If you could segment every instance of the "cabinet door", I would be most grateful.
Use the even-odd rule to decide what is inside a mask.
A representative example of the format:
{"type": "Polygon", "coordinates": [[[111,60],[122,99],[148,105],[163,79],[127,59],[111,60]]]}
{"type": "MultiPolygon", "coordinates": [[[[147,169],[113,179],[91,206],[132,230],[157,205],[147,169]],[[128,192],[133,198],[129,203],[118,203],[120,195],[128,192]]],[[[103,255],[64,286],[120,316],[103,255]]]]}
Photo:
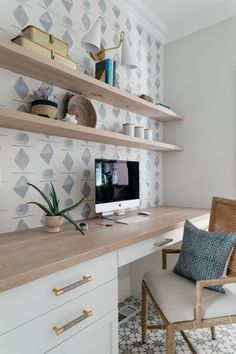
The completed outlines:
{"type": "Polygon", "coordinates": [[[118,314],[116,309],[109,314],[105,316],[82,331],[75,335],[71,337],[67,340],[61,344],[44,353],[53,354],[114,354],[118,354],[118,314]]]}

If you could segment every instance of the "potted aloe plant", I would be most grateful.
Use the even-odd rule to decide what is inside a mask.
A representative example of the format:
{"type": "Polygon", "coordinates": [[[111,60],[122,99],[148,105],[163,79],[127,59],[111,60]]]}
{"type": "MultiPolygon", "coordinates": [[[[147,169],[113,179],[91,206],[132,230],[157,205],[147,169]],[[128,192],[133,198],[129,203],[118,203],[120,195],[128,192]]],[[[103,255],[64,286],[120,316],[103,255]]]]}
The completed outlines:
{"type": "Polygon", "coordinates": [[[28,183],[27,184],[32,187],[39,192],[46,202],[47,206],[44,205],[38,202],[29,202],[26,204],[35,204],[45,212],[45,220],[46,228],[47,232],[58,232],[60,231],[60,227],[63,223],[63,218],[75,226],[75,229],[79,231],[84,235],[83,231],[80,227],[67,213],[75,208],[84,200],[85,196],[78,202],[75,204],[71,206],[61,210],[59,208],[59,201],[54,187],[52,183],[50,182],[51,187],[50,198],[46,197],[48,196],[36,186],[34,184],[28,183]]]}

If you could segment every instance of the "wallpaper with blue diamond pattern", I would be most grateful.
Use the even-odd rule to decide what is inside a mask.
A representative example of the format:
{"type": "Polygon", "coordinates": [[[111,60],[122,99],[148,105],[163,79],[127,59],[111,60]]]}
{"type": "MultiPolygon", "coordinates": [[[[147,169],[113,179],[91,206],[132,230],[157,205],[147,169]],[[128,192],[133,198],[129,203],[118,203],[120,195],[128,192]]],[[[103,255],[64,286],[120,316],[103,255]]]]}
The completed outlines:
{"type": "MultiPolygon", "coordinates": [[[[162,154],[148,151],[88,142],[1,128],[0,133],[0,167],[1,177],[0,200],[0,233],[34,227],[43,223],[43,214],[36,206],[26,204],[28,201],[35,200],[41,201],[39,195],[25,183],[31,182],[36,184],[48,194],[49,188],[49,182],[53,181],[60,198],[61,207],[68,206],[77,201],[83,194],[88,196],[81,206],[70,214],[76,218],[86,218],[94,216],[94,158],[99,157],[140,161],[140,176],[141,208],[155,206],[162,203],[162,154]]],[[[7,0],[7,6],[1,6],[0,21],[0,37],[10,39],[19,34],[22,28],[31,24],[51,33],[66,41],[69,45],[69,56],[78,63],[78,70],[89,75],[94,75],[94,63],[81,46],[81,40],[99,15],[103,16],[102,25],[103,44],[107,46],[118,45],[120,31],[125,30],[128,35],[129,44],[134,51],[138,62],[138,70],[123,69],[120,65],[120,50],[110,52],[110,57],[117,61],[118,73],[121,88],[136,95],[143,93],[150,95],[157,101],[162,98],[162,44],[142,27],[142,23],[135,22],[132,18],[119,7],[119,1],[105,0],[7,0]]],[[[0,107],[10,108],[22,111],[29,111],[29,94],[33,89],[46,84],[21,75],[0,69],[1,90],[0,97],[0,107]]],[[[98,120],[96,128],[110,131],[121,132],[122,123],[129,122],[153,129],[154,139],[158,140],[162,138],[162,124],[145,117],[130,113],[115,107],[93,100],[98,120]]],[[[57,95],[59,106],[59,112],[62,112],[62,101],[65,91],[59,88],[50,86],[52,92],[57,95]]]]}

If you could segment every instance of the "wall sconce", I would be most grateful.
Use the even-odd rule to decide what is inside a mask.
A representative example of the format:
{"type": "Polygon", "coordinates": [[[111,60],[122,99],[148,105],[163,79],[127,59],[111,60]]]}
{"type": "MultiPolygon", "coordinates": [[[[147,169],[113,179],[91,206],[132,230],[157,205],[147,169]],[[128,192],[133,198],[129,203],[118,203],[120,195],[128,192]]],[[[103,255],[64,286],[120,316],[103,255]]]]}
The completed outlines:
{"type": "Polygon", "coordinates": [[[101,17],[99,17],[91,28],[89,32],[86,34],[82,40],[82,45],[85,50],[90,53],[91,57],[96,61],[100,61],[105,59],[105,52],[108,51],[120,48],[122,48],[121,57],[121,65],[131,69],[137,69],[136,59],[134,56],[134,54],[129,45],[124,31],[121,31],[120,36],[120,40],[119,45],[112,47],[108,48],[104,48],[101,43],[101,17]]]}

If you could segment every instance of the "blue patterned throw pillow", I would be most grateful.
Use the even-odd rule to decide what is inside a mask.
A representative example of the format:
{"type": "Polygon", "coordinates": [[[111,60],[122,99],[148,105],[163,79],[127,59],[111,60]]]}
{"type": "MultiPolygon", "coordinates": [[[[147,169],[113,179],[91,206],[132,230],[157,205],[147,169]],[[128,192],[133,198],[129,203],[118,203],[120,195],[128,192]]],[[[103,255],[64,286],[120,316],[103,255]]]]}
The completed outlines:
{"type": "MultiPolygon", "coordinates": [[[[184,228],[184,232],[181,251],[178,261],[174,268],[174,272],[193,280],[202,280],[219,278],[223,275],[226,263],[231,253],[233,247],[236,242],[236,232],[210,232],[199,229],[186,219],[184,228]]],[[[218,292],[225,293],[224,287],[220,285],[210,286],[209,288],[218,292]]]]}

